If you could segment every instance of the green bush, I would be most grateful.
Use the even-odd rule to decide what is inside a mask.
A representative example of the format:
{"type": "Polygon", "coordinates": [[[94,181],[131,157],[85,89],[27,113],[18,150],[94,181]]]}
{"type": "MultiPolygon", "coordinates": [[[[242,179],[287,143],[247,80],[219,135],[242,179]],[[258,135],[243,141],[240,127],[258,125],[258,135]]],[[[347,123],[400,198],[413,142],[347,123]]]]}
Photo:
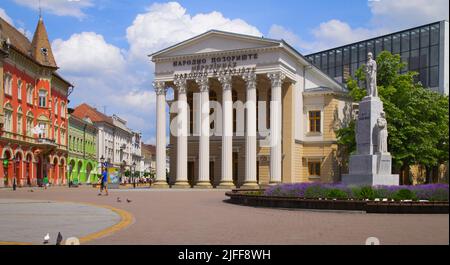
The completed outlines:
{"type": "Polygon", "coordinates": [[[323,198],[327,197],[327,189],[318,185],[313,185],[307,188],[306,189],[304,194],[305,198],[323,198]]]}
{"type": "Polygon", "coordinates": [[[372,200],[376,198],[377,196],[376,191],[370,186],[364,186],[360,187],[353,187],[352,190],[352,194],[353,198],[361,200],[368,199],[372,200]]]}
{"type": "Polygon", "coordinates": [[[393,194],[393,198],[395,201],[406,200],[416,200],[416,196],[414,192],[408,189],[401,189],[397,191],[393,194]]]}
{"type": "Polygon", "coordinates": [[[346,199],[348,198],[348,194],[344,191],[339,189],[331,189],[327,191],[326,196],[327,198],[336,199],[346,199]]]}

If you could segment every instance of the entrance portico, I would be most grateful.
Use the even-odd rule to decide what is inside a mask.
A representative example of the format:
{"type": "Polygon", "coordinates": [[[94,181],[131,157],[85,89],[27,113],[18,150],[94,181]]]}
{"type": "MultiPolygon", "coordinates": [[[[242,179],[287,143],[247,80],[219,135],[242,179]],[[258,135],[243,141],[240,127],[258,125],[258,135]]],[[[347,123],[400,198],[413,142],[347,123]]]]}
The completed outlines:
{"type": "MultiPolygon", "coordinates": [[[[158,187],[172,185],[179,187],[209,187],[232,188],[237,187],[254,188],[262,184],[275,184],[283,182],[293,182],[295,156],[295,141],[302,119],[296,112],[302,109],[300,104],[305,82],[302,71],[310,63],[283,42],[219,31],[211,31],[151,55],[155,68],[154,85],[157,97],[156,107],[157,123],[157,144],[156,183],[158,187]],[[170,104],[170,126],[171,132],[169,149],[170,163],[170,176],[166,180],[166,93],[169,88],[173,89],[174,99],[170,104]],[[260,177],[264,175],[268,176],[264,182],[260,177]]],[[[327,82],[339,87],[329,77],[327,82]]]]}

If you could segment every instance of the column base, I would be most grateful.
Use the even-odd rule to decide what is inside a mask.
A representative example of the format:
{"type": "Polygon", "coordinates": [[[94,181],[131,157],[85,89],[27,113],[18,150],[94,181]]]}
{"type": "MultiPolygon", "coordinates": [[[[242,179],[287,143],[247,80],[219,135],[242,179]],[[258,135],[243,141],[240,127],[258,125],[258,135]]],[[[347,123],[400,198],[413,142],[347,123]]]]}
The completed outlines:
{"type": "Polygon", "coordinates": [[[223,182],[219,183],[219,185],[215,188],[222,189],[235,189],[236,187],[232,181],[228,182],[223,182]]]}
{"type": "Polygon", "coordinates": [[[167,182],[165,181],[157,181],[150,186],[153,188],[169,188],[169,186],[167,182]]]}
{"type": "Polygon", "coordinates": [[[240,188],[241,189],[259,189],[260,187],[258,183],[256,182],[246,182],[248,183],[244,183],[240,188]]]}
{"type": "Polygon", "coordinates": [[[194,188],[206,189],[210,189],[213,188],[213,187],[209,181],[204,181],[196,183],[196,185],[194,185],[194,188]]]}
{"type": "Polygon", "coordinates": [[[175,183],[175,184],[170,187],[172,188],[186,189],[191,188],[191,185],[186,181],[178,181],[176,182],[175,183]]]}
{"type": "Polygon", "coordinates": [[[269,184],[269,186],[273,186],[278,185],[283,183],[280,181],[271,181],[269,184]]]}

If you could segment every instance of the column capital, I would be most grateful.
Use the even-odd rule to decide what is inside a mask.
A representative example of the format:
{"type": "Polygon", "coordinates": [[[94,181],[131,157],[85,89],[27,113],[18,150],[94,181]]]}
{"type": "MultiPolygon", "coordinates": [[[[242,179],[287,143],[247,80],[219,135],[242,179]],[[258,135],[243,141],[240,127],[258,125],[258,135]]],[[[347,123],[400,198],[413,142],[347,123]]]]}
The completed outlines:
{"type": "Polygon", "coordinates": [[[246,83],[247,89],[252,89],[256,88],[256,85],[257,77],[255,72],[247,72],[249,73],[244,73],[242,76],[243,79],[246,83]]]}
{"type": "Polygon", "coordinates": [[[281,86],[283,82],[286,77],[286,75],[280,71],[276,72],[267,73],[267,76],[270,80],[273,88],[274,87],[281,86]]]}
{"type": "Polygon", "coordinates": [[[166,86],[164,81],[154,81],[153,84],[153,86],[157,95],[165,95],[167,90],[166,86]]]}
{"type": "Polygon", "coordinates": [[[175,79],[174,80],[174,84],[179,94],[180,93],[186,93],[187,85],[187,79],[185,78],[179,77],[175,79]]]}
{"type": "Polygon", "coordinates": [[[232,84],[232,76],[229,74],[223,74],[218,76],[218,79],[222,86],[223,90],[231,90],[232,84]]]}
{"type": "Polygon", "coordinates": [[[195,80],[199,87],[199,90],[202,92],[208,92],[209,90],[209,78],[205,75],[204,75],[197,77],[195,80]]]}

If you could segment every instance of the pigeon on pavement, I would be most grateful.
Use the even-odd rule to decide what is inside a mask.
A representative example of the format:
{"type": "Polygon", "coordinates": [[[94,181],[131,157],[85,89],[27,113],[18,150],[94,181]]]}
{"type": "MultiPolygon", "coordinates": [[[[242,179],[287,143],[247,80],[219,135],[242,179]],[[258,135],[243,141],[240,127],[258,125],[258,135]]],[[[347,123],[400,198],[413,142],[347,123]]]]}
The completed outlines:
{"type": "Polygon", "coordinates": [[[48,243],[50,239],[49,233],[47,233],[45,237],[44,235],[44,242],[42,243],[47,244],[48,244],[48,243]]]}
{"type": "Polygon", "coordinates": [[[126,198],[127,203],[133,202],[127,198],[127,200],[126,198]]]}
{"type": "Polygon", "coordinates": [[[117,202],[121,203],[119,202],[121,202],[120,197],[117,197],[117,202]]]}
{"type": "Polygon", "coordinates": [[[63,238],[60,232],[58,232],[57,241],[56,240],[56,245],[61,245],[61,243],[63,239],[63,238]]]}

